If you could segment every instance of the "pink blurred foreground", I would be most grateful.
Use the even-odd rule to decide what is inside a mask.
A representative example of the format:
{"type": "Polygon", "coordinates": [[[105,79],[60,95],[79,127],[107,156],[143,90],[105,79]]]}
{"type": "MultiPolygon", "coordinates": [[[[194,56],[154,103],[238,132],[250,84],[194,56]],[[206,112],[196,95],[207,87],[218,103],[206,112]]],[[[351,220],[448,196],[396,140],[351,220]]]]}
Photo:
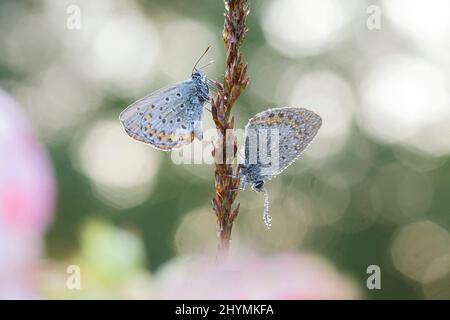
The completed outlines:
{"type": "Polygon", "coordinates": [[[295,253],[291,252],[262,257],[254,254],[243,253],[238,256],[234,256],[227,261],[219,263],[208,258],[178,258],[165,266],[155,275],[157,298],[164,299],[303,299],[358,299],[360,295],[359,291],[352,281],[339,273],[335,268],[322,258],[312,255],[295,253]]]}
{"type": "Polygon", "coordinates": [[[51,219],[54,207],[55,189],[53,175],[50,163],[44,149],[33,134],[29,124],[20,108],[12,98],[0,89],[0,231],[0,298],[4,299],[21,298],[35,298],[35,285],[34,272],[41,249],[43,234],[51,219]]]}

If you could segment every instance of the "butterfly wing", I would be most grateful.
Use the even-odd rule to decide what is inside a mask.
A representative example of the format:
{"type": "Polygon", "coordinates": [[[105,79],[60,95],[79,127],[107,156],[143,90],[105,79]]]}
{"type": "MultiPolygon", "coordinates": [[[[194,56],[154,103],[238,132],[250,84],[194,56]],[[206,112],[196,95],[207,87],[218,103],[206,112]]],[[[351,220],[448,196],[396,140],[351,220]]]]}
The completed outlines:
{"type": "Polygon", "coordinates": [[[203,109],[203,103],[197,95],[195,84],[191,78],[184,81],[156,91],[130,105],[120,114],[119,119],[128,135],[137,140],[148,144],[160,150],[169,151],[173,149],[180,148],[192,142],[195,135],[200,139],[201,132],[200,125],[203,109]]]}
{"type": "MultiPolygon", "coordinates": [[[[322,121],[320,117],[313,112],[303,108],[284,107],[282,108],[276,108],[267,110],[256,115],[250,120],[246,127],[246,137],[245,160],[247,164],[252,162],[251,156],[252,150],[256,150],[258,171],[258,176],[266,181],[279,174],[283,171],[296,160],[312,141],[316,135],[321,125],[322,121]],[[247,138],[256,133],[257,143],[249,143],[247,146],[247,138]]],[[[253,160],[255,159],[255,155],[253,155],[253,160]]]]}

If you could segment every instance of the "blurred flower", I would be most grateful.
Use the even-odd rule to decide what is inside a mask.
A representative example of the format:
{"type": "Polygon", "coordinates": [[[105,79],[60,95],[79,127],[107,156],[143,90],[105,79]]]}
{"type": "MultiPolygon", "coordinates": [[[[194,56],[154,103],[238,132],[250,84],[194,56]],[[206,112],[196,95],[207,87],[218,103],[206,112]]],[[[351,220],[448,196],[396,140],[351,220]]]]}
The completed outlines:
{"type": "Polygon", "coordinates": [[[144,268],[145,252],[144,245],[139,237],[132,232],[117,227],[101,219],[93,219],[86,222],[81,231],[80,237],[81,247],[74,255],[65,261],[58,263],[53,261],[48,263],[40,272],[40,286],[44,295],[49,298],[62,299],[143,299],[151,297],[150,293],[152,288],[150,274],[144,268]],[[80,269],[80,290],[70,290],[66,285],[68,276],[67,268],[74,265],[80,269]]]}
{"type": "Polygon", "coordinates": [[[29,289],[32,285],[29,280],[30,273],[36,258],[40,254],[41,237],[50,220],[54,206],[55,190],[53,176],[50,164],[43,148],[39,145],[18,105],[4,92],[0,90],[0,148],[3,152],[0,161],[0,297],[7,298],[30,297],[29,289]]]}
{"type": "Polygon", "coordinates": [[[0,218],[3,224],[15,233],[22,235],[28,234],[39,235],[47,225],[50,219],[54,203],[55,193],[53,176],[49,161],[45,152],[32,133],[27,121],[16,103],[4,92],[0,90],[0,146],[2,153],[0,160],[0,218]]]}
{"type": "Polygon", "coordinates": [[[156,287],[154,292],[159,292],[156,298],[167,299],[356,299],[360,297],[359,291],[350,280],[338,273],[338,271],[326,261],[316,256],[294,253],[283,253],[265,257],[242,252],[238,255],[220,263],[205,257],[189,258],[178,258],[162,268],[155,276],[156,287]]]}

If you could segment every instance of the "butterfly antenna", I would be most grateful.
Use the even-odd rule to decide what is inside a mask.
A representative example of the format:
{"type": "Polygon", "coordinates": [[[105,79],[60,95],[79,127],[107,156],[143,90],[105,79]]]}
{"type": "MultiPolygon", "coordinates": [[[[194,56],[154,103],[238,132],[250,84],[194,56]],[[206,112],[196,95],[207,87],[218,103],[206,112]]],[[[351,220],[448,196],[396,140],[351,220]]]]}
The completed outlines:
{"type": "Polygon", "coordinates": [[[206,64],[200,67],[199,68],[199,69],[203,69],[213,64],[214,62],[214,60],[209,61],[207,64],[206,64]]]}
{"type": "Polygon", "coordinates": [[[198,64],[201,60],[204,57],[211,47],[211,45],[209,45],[204,52],[196,62],[192,70],[192,75],[196,69],[196,68],[198,64]]]}
{"type": "Polygon", "coordinates": [[[216,82],[208,78],[206,78],[206,82],[208,86],[216,91],[217,91],[217,87],[216,82]]]}

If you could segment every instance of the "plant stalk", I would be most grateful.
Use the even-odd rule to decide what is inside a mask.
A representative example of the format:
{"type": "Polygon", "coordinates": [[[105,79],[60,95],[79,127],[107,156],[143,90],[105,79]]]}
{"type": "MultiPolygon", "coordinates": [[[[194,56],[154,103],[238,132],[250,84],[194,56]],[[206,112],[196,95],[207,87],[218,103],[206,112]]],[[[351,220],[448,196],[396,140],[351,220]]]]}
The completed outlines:
{"type": "Polygon", "coordinates": [[[226,67],[223,82],[215,81],[218,89],[217,96],[212,101],[212,116],[219,136],[213,144],[213,155],[215,162],[215,195],[213,199],[213,209],[217,219],[218,237],[218,252],[220,256],[227,255],[230,245],[233,223],[239,212],[239,204],[234,205],[239,186],[238,174],[237,170],[233,165],[237,151],[237,141],[233,132],[234,126],[234,120],[231,111],[237,100],[248,84],[249,80],[246,75],[247,65],[244,61],[240,48],[247,31],[246,18],[249,12],[247,0],[225,0],[225,17],[223,33],[224,44],[226,51],[226,67]]]}

